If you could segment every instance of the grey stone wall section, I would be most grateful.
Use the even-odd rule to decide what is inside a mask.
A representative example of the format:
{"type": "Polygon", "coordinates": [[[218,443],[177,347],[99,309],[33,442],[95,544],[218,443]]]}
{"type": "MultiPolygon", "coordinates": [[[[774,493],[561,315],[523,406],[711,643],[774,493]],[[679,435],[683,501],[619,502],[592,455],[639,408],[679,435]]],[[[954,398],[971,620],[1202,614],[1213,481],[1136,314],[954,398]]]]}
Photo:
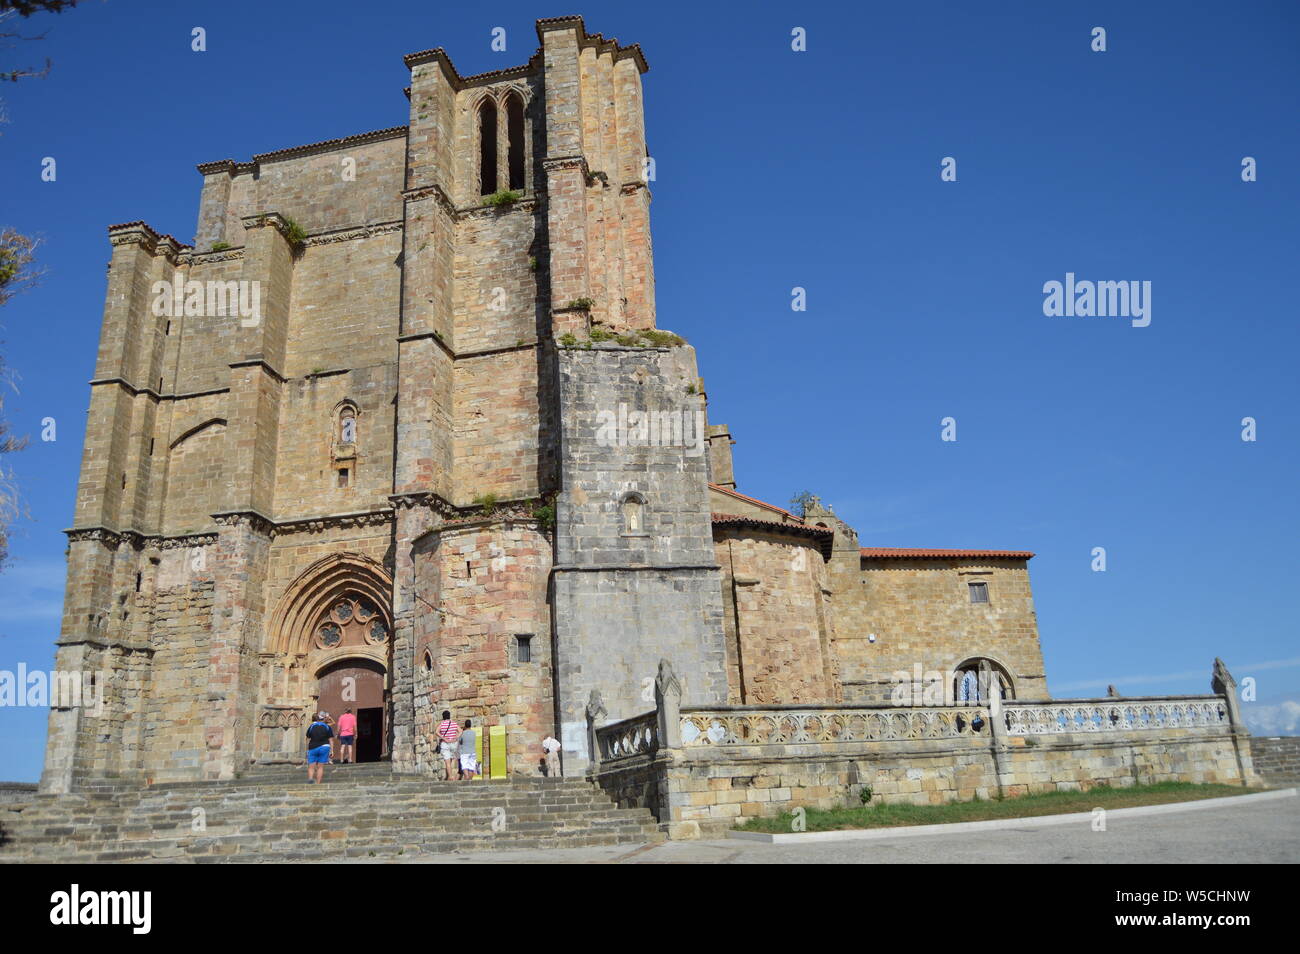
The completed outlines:
{"type": "Polygon", "coordinates": [[[1252,737],[1249,742],[1255,770],[1269,785],[1294,785],[1300,782],[1300,736],[1289,736],[1285,737],[1252,737]]]}
{"type": "Polygon", "coordinates": [[[702,419],[702,397],[693,391],[697,379],[694,350],[600,346],[559,350],[562,490],[557,501],[556,561],[553,596],[558,719],[563,737],[566,775],[587,770],[585,706],[592,689],[600,689],[607,707],[606,725],[653,708],[653,682],[661,657],[671,661],[683,685],[683,704],[712,704],[727,699],[721,582],[713,545],[707,481],[707,443],[695,431],[702,419]],[[688,446],[656,446],[598,439],[602,411],[618,417],[621,404],[630,412],[653,411],[690,415],[683,437],[699,438],[688,446]],[[644,533],[630,534],[624,529],[623,502],[630,493],[643,498],[644,533]]]}

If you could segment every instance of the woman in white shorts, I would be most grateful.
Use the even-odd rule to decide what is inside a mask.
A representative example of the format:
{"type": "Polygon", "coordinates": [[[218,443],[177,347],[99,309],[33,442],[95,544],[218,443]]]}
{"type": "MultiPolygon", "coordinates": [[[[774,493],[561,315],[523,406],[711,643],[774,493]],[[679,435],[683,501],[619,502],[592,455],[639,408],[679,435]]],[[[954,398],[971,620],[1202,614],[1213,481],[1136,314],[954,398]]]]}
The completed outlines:
{"type": "Polygon", "coordinates": [[[467,719],[459,738],[460,753],[459,760],[461,776],[463,780],[472,779],[477,772],[478,768],[476,756],[476,734],[472,727],[472,721],[467,719]]]}

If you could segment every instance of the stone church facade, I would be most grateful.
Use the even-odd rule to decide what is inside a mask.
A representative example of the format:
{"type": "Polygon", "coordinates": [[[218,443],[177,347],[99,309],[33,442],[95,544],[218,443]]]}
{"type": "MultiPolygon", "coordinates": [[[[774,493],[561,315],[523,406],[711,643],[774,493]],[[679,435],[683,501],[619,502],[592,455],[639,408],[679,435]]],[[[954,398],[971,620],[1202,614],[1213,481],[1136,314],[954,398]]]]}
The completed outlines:
{"type": "Polygon", "coordinates": [[[707,397],[691,346],[657,327],[640,49],[588,33],[579,17],[537,21],[540,48],[525,65],[463,77],[440,48],[409,55],[409,124],[252,157],[206,162],[193,247],[135,221],[109,228],[112,256],[73,525],[57,669],[95,674],[103,708],[54,707],[43,789],[69,792],[82,778],[231,779],[254,763],[300,759],[304,721],[317,709],[359,708],[369,757],[409,772],[433,767],[432,727],[442,709],[505,730],[508,772],[535,775],[545,734],[562,738],[566,775],[589,767],[588,699],[599,692],[608,724],[650,709],[660,659],[672,659],[685,707],[886,704],[898,671],[990,674],[1002,699],[1049,699],[1027,570],[1031,552],[863,548],[854,530],[814,498],[799,515],[737,491],[728,428],[707,422],[707,397]]]}

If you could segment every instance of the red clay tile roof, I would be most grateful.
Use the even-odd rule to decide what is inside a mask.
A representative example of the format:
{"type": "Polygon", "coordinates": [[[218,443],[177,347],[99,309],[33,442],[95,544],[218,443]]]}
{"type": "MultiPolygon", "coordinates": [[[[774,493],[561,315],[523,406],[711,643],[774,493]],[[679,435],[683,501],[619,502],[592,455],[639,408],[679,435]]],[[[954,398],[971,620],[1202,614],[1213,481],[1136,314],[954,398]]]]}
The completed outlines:
{"type": "Polygon", "coordinates": [[[828,528],[811,526],[800,523],[794,523],[756,518],[747,516],[714,512],[711,516],[713,525],[727,527],[745,527],[774,533],[793,535],[812,539],[817,545],[825,560],[830,560],[832,553],[834,532],[828,528]]]}
{"type": "Polygon", "coordinates": [[[1028,559],[1034,557],[1034,553],[1025,551],[970,550],[956,549],[907,548],[870,547],[861,549],[860,553],[863,558],[890,558],[913,559],[936,558],[956,558],[960,559],[971,558],[1028,559]]]}

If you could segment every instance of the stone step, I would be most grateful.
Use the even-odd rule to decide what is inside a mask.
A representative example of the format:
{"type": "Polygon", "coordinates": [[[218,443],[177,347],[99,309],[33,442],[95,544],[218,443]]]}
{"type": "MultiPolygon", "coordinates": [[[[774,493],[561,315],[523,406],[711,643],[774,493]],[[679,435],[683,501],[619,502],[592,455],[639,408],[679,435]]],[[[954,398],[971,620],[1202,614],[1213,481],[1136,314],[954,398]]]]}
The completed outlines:
{"type": "Polygon", "coordinates": [[[34,796],[25,803],[0,807],[6,841],[0,845],[0,862],[35,861],[127,862],[136,861],[208,862],[230,860],[316,861],[400,857],[404,854],[586,845],[636,844],[663,840],[654,817],[645,809],[619,809],[602,790],[584,779],[515,779],[493,782],[448,782],[357,766],[357,775],[338,774],[336,784],[311,785],[297,775],[283,782],[267,771],[256,778],[217,782],[171,783],[138,790],[117,784],[63,796],[34,796]],[[203,809],[204,832],[191,831],[195,809],[203,809]]]}

